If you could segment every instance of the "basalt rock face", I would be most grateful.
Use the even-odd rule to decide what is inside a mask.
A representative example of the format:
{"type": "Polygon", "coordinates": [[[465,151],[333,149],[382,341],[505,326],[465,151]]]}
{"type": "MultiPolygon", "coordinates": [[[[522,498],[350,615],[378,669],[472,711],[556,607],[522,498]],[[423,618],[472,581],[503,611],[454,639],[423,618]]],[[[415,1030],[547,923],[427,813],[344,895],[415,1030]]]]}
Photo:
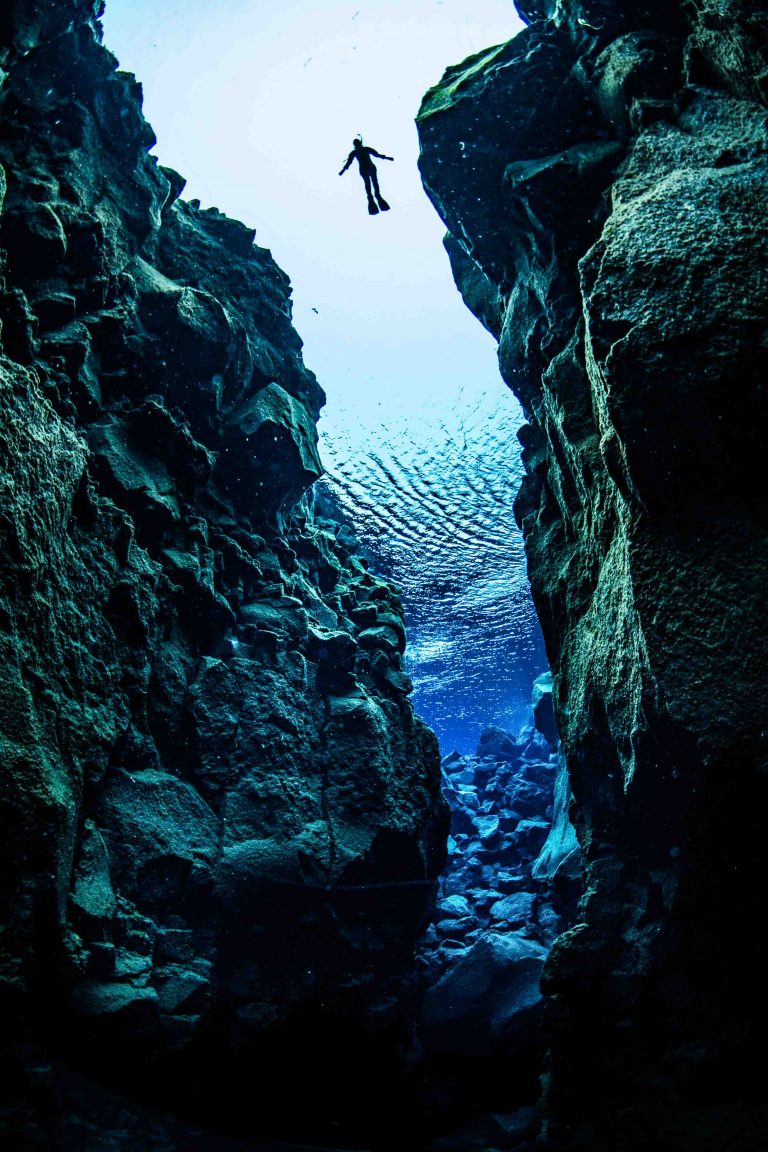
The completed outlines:
{"type": "Polygon", "coordinates": [[[587,886],[577,924],[556,942],[545,968],[551,1047],[549,1139],[563,1147],[759,1148],[766,1140],[760,1050],[765,1022],[764,945],[740,945],[766,878],[760,835],[766,799],[766,516],[759,445],[765,441],[766,94],[766,7],[722,0],[698,4],[582,2],[517,5],[529,26],[512,41],[453,67],[425,98],[419,118],[423,183],[450,230],[446,245],[467,305],[498,338],[501,373],[522,401],[529,422],[520,432],[527,472],[516,506],[526,539],[530,580],[553,671],[557,722],[570,771],[574,820],[587,864],[587,886]]]}
{"type": "Polygon", "coordinates": [[[63,1060],[166,1086],[165,1107],[182,1081],[193,1097],[204,1074],[207,1098],[242,1079],[255,1128],[269,1108],[270,1082],[287,1071],[342,1082],[371,1037],[399,1024],[397,1003],[415,940],[428,918],[447,831],[436,740],[413,713],[401,661],[405,640],[398,591],[369,574],[346,527],[316,509],[307,491],[320,473],[315,423],[323,397],[290,324],[289,280],[243,224],[177,199],[184,182],[146,154],[154,139],[140,112],[141,90],[99,43],[92,3],[10,3],[0,17],[0,175],[2,460],[0,644],[2,648],[2,999],[10,1056],[3,1087],[46,1061],[33,1044],[56,1045],[63,1060]],[[252,1053],[271,1053],[255,1078],[252,1053]]]}

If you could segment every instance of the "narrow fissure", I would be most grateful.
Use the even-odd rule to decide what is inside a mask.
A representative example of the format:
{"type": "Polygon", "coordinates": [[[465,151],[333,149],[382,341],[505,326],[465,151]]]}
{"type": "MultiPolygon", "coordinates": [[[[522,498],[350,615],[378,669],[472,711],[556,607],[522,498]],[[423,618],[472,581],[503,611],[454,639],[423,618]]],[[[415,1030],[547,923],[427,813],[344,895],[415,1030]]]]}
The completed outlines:
{"type": "Polygon", "coordinates": [[[3,1008],[1,1143],[22,1152],[274,1152],[279,1146],[414,1152],[720,1152],[765,1152],[764,951],[748,920],[766,888],[758,835],[765,790],[766,516],[758,446],[765,437],[765,178],[768,51],[764,5],[732,0],[634,5],[622,0],[416,0],[408,6],[235,0],[224,8],[201,4],[14,0],[0,15],[0,991],[3,1008]]]}

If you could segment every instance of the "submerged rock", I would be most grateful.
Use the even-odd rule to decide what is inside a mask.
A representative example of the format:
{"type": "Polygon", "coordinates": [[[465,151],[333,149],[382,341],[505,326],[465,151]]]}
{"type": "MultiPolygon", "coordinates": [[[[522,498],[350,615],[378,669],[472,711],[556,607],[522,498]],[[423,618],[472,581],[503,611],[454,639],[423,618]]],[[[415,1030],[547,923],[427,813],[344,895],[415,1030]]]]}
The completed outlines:
{"type": "MultiPolygon", "coordinates": [[[[451,754],[443,760],[443,788],[452,812],[447,862],[440,884],[433,925],[419,948],[419,958],[430,987],[422,1016],[421,1039],[427,1050],[463,1052],[464,1056],[520,1056],[524,1047],[541,1045],[539,1012],[525,1015],[530,1024],[524,1041],[510,1024],[509,1043],[501,1044],[501,1036],[485,1034],[489,1021],[477,1019],[471,1053],[467,1036],[471,1031],[468,1004],[457,1010],[454,1001],[463,999],[458,988],[471,989],[479,971],[488,968],[488,949],[498,961],[501,982],[505,941],[509,941],[509,964],[516,965],[511,955],[526,958],[525,970],[534,982],[534,968],[527,962],[535,955],[540,976],[544,958],[559,933],[571,925],[581,891],[581,855],[567,814],[569,786],[556,751],[547,745],[544,758],[533,762],[526,757],[537,747],[538,733],[528,724],[516,738],[496,727],[484,729],[478,751],[491,744],[499,749],[494,756],[476,757],[451,754]],[[502,740],[510,758],[502,757],[502,740]],[[526,951],[529,941],[537,947],[526,951]],[[462,975],[452,978],[458,967],[462,975]]],[[[526,1013],[532,1004],[524,996],[526,1013]]]]}
{"type": "Polygon", "coordinates": [[[488,726],[482,731],[476,752],[478,758],[490,757],[494,759],[510,762],[514,762],[521,754],[514,736],[497,726],[488,726]]]}
{"type": "MultiPolygon", "coordinates": [[[[558,941],[545,967],[551,1041],[548,1138],[553,1146],[642,1149],[650,1143],[695,1149],[729,1145],[754,1152],[765,1145],[765,1077],[754,1068],[765,1016],[763,947],[735,950],[765,884],[759,829],[765,807],[764,687],[768,653],[763,600],[767,510],[762,496],[760,442],[765,440],[765,294],[760,287],[766,255],[766,26],[764,6],[724,0],[688,5],[563,0],[517,5],[530,26],[513,40],[451,68],[425,98],[419,118],[423,183],[451,233],[447,245],[457,283],[473,313],[498,337],[501,373],[522,402],[529,422],[520,432],[526,475],[515,509],[524,532],[532,590],[552,667],[554,713],[571,781],[558,794],[559,825],[567,799],[587,864],[587,889],[577,926],[558,941]],[[717,1138],[705,1135],[704,1104],[716,1118],[717,1138]]],[[[551,832],[538,872],[550,876],[569,857],[568,838],[551,832]]]]}
{"type": "Polygon", "coordinates": [[[404,1024],[412,950],[430,911],[448,828],[435,737],[413,714],[402,658],[405,641],[399,592],[368,572],[345,525],[314,503],[310,485],[321,473],[315,424],[324,394],[301,359],[301,341],[292,327],[289,280],[243,224],[178,199],[184,181],[147,154],[154,137],[141,115],[141,89],[100,44],[91,2],[68,0],[58,5],[12,4],[0,19],[0,243],[1,541],[0,640],[5,675],[0,693],[4,951],[0,978],[12,1061],[23,1075],[44,996],[54,1040],[65,1059],[150,1093],[154,1087],[195,1108],[226,1094],[234,1111],[252,1103],[251,1059],[269,1049],[258,1101],[264,1123],[273,1109],[270,1084],[319,1062],[323,1068],[310,1094],[318,1108],[334,1111],[330,1052],[356,1052],[360,1071],[339,1078],[350,1090],[404,1024]],[[198,1077],[210,1081],[208,1098],[194,1091],[198,1077]]]}
{"type": "Polygon", "coordinates": [[[425,1043],[435,1050],[473,1056],[489,1056],[503,1048],[517,1054],[540,1043],[539,1021],[542,1004],[540,979],[547,949],[518,935],[488,932],[483,934],[428,992],[421,1015],[421,1032],[425,1043]]]}

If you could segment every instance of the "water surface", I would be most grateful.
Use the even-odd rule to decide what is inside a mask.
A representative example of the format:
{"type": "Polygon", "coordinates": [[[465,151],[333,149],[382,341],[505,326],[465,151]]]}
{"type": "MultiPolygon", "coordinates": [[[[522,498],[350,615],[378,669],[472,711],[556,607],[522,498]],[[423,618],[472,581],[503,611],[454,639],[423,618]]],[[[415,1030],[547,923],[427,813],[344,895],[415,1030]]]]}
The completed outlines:
{"type": "Polygon", "coordinates": [[[517,730],[527,717],[532,681],[547,665],[530,595],[521,535],[514,522],[512,504],[522,475],[516,431],[523,421],[520,407],[496,376],[485,382],[473,381],[445,391],[438,379],[431,395],[412,396],[405,412],[385,403],[378,421],[369,413],[356,413],[354,402],[322,424],[321,450],[330,486],[351,516],[375,568],[402,587],[408,629],[407,668],[415,684],[414,702],[421,715],[436,729],[444,754],[454,749],[473,752],[481,729],[490,722],[517,730]]]}

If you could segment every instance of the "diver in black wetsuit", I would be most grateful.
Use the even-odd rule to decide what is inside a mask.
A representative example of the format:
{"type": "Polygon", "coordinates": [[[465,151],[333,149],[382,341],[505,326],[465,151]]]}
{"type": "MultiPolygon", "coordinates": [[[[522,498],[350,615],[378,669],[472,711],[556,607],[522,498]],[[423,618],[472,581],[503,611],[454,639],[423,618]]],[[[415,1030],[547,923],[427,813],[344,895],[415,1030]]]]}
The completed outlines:
{"type": "Polygon", "coordinates": [[[371,158],[372,156],[391,161],[393,157],[384,155],[372,148],[363,145],[362,137],[358,136],[353,142],[353,150],[349,155],[345,164],[338,174],[342,175],[349,168],[353,160],[358,160],[360,174],[364,182],[368,201],[368,210],[370,215],[389,210],[390,206],[383,198],[379,188],[377,170],[371,158]]]}

